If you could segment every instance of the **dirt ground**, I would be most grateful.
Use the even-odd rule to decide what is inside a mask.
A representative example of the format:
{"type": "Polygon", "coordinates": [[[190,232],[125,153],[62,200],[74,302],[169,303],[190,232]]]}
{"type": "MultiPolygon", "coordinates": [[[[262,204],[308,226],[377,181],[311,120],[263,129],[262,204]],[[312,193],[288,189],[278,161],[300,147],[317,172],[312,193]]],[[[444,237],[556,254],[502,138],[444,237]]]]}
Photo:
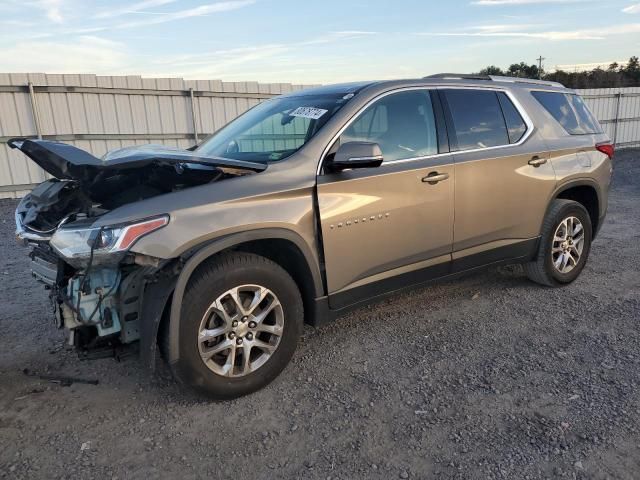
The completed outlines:
{"type": "Polygon", "coordinates": [[[618,152],[608,216],[581,277],[573,285],[560,289],[542,288],[526,280],[519,267],[503,267],[423,289],[356,312],[318,330],[308,327],[292,363],[270,387],[248,397],[225,403],[208,403],[182,392],[163,368],[149,381],[135,358],[82,361],[63,342],[63,334],[53,326],[45,290],[29,276],[27,251],[14,243],[13,201],[0,201],[0,478],[237,478],[371,479],[404,478],[640,478],[640,151],[618,152]],[[75,384],[65,387],[22,374],[24,370],[100,379],[98,385],[75,384]]]}

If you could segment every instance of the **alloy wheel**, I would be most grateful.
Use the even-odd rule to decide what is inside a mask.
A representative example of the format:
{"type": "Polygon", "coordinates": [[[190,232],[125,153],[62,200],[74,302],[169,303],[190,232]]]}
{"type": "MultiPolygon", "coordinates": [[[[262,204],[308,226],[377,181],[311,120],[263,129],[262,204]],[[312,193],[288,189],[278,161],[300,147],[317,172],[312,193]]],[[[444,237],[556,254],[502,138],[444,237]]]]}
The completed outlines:
{"type": "Polygon", "coordinates": [[[198,335],[198,346],[201,359],[210,370],[219,375],[227,377],[241,377],[253,372],[265,364],[278,348],[284,330],[284,316],[283,309],[277,297],[271,290],[259,285],[243,285],[231,289],[219,296],[209,307],[201,320],[198,335]]]}
{"type": "Polygon", "coordinates": [[[551,250],[552,262],[557,271],[564,274],[568,273],[576,267],[581,257],[584,246],[584,226],[578,218],[571,216],[561,221],[555,231],[551,250]]]}

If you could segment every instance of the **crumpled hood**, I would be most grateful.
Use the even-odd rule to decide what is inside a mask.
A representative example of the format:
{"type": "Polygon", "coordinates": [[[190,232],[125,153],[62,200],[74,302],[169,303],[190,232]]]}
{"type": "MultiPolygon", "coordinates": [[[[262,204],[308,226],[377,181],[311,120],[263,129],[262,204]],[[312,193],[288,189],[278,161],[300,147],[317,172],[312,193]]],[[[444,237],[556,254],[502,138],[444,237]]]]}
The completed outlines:
{"type": "Polygon", "coordinates": [[[87,152],[72,145],[54,141],[14,138],[7,142],[10,147],[19,149],[46,171],[56,178],[81,181],[91,181],[98,174],[103,172],[114,173],[130,169],[143,167],[150,164],[167,165],[190,164],[197,164],[223,168],[260,172],[267,168],[266,164],[215,157],[202,156],[198,153],[162,145],[146,145],[122,148],[109,152],[100,159],[87,152]]]}
{"type": "Polygon", "coordinates": [[[255,162],[203,156],[195,152],[158,145],[147,145],[123,148],[109,152],[101,159],[72,145],[58,142],[15,138],[8,141],[9,146],[20,150],[55,178],[47,180],[38,186],[21,201],[16,212],[17,231],[28,231],[35,234],[50,233],[63,222],[81,217],[98,217],[124,206],[155,197],[213,183],[240,176],[250,176],[267,168],[266,164],[255,162]]]}

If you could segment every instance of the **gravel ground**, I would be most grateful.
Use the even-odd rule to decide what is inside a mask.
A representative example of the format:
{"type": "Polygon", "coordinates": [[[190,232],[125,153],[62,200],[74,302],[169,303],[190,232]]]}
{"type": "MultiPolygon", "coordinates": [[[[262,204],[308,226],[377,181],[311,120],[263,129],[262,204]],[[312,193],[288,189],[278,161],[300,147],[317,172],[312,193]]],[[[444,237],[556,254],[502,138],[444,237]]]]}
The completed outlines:
{"type": "Polygon", "coordinates": [[[0,475],[9,478],[265,478],[353,479],[358,478],[640,478],[640,331],[640,182],[639,151],[619,152],[608,217],[581,278],[563,289],[542,288],[527,281],[518,267],[498,268],[420,290],[356,312],[320,329],[308,328],[292,363],[272,385],[254,395],[226,403],[206,403],[181,391],[164,369],[148,381],[136,359],[81,361],[63,343],[63,334],[53,327],[45,291],[29,277],[27,252],[15,245],[13,237],[13,201],[0,201],[0,475]],[[100,379],[100,385],[61,386],[23,375],[22,369],[100,379]]]}

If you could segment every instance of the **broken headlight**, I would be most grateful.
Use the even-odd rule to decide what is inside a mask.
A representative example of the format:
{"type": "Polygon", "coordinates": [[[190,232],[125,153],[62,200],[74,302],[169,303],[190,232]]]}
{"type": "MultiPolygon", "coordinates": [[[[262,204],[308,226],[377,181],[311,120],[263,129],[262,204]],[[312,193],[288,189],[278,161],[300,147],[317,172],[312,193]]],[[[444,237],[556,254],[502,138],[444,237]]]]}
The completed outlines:
{"type": "Polygon", "coordinates": [[[114,264],[119,262],[130,248],[139,238],[167,225],[170,219],[166,214],[162,216],[122,225],[93,228],[80,228],[74,229],[71,224],[59,228],[54,234],[50,242],[51,247],[71,265],[79,269],[90,261],[95,265],[114,264]]]}

